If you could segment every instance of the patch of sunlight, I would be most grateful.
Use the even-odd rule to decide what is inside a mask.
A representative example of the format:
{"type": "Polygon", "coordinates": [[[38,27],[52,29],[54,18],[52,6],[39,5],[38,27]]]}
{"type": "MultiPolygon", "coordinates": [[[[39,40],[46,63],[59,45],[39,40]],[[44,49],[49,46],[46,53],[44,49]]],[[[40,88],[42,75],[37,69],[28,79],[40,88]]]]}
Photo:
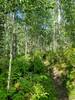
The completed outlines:
{"type": "Polygon", "coordinates": [[[74,53],[75,52],[75,48],[73,48],[74,53]]]}
{"type": "Polygon", "coordinates": [[[66,68],[67,65],[65,63],[61,63],[61,67],[64,68],[66,68]]]}
{"type": "Polygon", "coordinates": [[[69,96],[69,100],[75,100],[75,88],[70,92],[69,96]]]}
{"type": "Polygon", "coordinates": [[[44,65],[47,66],[51,63],[47,60],[45,62],[44,60],[44,65]]]}
{"type": "Polygon", "coordinates": [[[40,100],[41,98],[45,100],[46,100],[48,93],[46,92],[45,91],[42,85],[38,83],[34,85],[33,88],[34,93],[31,98],[30,100],[40,100]]]}
{"type": "Polygon", "coordinates": [[[45,75],[41,75],[40,78],[42,79],[46,79],[47,81],[48,77],[45,75]]]}

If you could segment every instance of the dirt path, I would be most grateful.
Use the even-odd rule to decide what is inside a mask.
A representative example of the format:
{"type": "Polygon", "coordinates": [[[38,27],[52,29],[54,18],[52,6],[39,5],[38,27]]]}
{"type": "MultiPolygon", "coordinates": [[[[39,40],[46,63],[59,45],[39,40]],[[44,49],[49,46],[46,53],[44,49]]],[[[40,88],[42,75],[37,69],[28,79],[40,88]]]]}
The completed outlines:
{"type": "Polygon", "coordinates": [[[67,94],[67,89],[66,91],[65,87],[63,87],[60,81],[60,79],[54,79],[54,83],[58,97],[58,100],[69,100],[67,94]]]}
{"type": "Polygon", "coordinates": [[[58,99],[59,100],[70,100],[68,98],[67,91],[66,87],[63,86],[61,76],[60,77],[61,72],[60,72],[56,69],[55,68],[52,72],[52,75],[55,88],[57,93],[58,99]]]}

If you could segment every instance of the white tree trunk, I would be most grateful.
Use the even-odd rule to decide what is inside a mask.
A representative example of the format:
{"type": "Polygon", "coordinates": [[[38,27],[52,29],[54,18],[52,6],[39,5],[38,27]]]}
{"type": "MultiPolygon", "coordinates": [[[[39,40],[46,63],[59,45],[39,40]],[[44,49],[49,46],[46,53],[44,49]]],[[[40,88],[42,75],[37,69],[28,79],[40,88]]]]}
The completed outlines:
{"type": "Polygon", "coordinates": [[[25,55],[27,55],[28,49],[28,48],[27,41],[28,43],[27,31],[26,26],[24,26],[25,30],[25,55]]]}
{"type": "Polygon", "coordinates": [[[10,84],[11,72],[12,60],[12,43],[11,41],[10,48],[10,54],[9,67],[8,75],[7,86],[7,90],[11,89],[10,88],[10,84]]]}
{"type": "Polygon", "coordinates": [[[13,43],[13,39],[14,27],[14,14],[13,12],[11,16],[11,13],[10,16],[13,20],[12,27],[13,31],[10,35],[10,43],[9,41],[10,45],[10,54],[9,58],[10,56],[9,63],[9,67],[8,74],[7,87],[7,91],[9,91],[10,87],[11,74],[12,61],[13,55],[13,48],[12,47],[13,43]]]}

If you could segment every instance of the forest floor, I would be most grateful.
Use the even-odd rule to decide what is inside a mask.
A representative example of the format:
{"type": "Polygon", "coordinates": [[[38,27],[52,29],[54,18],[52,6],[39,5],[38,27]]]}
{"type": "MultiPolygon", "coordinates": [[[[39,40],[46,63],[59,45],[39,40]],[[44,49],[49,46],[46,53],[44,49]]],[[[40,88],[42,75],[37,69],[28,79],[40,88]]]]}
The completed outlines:
{"type": "Polygon", "coordinates": [[[69,100],[67,94],[67,89],[66,91],[65,87],[63,87],[60,81],[60,79],[54,79],[54,83],[56,91],[57,91],[58,99],[59,100],[69,100]]]}
{"type": "Polygon", "coordinates": [[[54,69],[51,74],[52,74],[53,81],[57,94],[58,100],[69,100],[68,96],[67,92],[68,93],[67,89],[65,89],[67,88],[63,86],[61,77],[60,76],[60,71],[59,71],[56,69],[54,69]]]}

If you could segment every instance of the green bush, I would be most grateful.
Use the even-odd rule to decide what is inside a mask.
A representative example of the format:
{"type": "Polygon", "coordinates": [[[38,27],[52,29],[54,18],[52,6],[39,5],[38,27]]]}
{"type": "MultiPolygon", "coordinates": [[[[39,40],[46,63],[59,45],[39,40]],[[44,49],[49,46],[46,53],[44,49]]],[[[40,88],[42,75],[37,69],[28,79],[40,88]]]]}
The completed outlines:
{"type": "MultiPolygon", "coordinates": [[[[32,81],[35,82],[35,87],[39,87],[38,86],[43,88],[37,89],[43,92],[40,94],[44,95],[41,97],[41,95],[39,100],[53,100],[57,100],[57,96],[56,91],[54,87],[53,82],[50,76],[49,76],[45,74],[37,75],[39,74],[34,74],[32,77],[32,81]],[[36,84],[40,84],[40,86],[38,85],[36,84]],[[42,99],[42,98],[43,98],[44,99],[42,99]]],[[[35,97],[37,97],[35,91],[33,97],[37,98],[35,97]]],[[[37,100],[39,99],[35,99],[33,100],[37,100]]],[[[35,90],[35,89],[34,88],[34,90],[35,90]]]]}
{"type": "Polygon", "coordinates": [[[75,69],[74,69],[68,74],[67,78],[68,77],[67,83],[67,87],[70,92],[74,87],[75,89],[75,69]]]}
{"type": "Polygon", "coordinates": [[[5,90],[1,89],[0,90],[0,100],[6,100],[7,94],[7,92],[5,90]]]}
{"type": "Polygon", "coordinates": [[[15,94],[12,98],[14,100],[26,100],[24,98],[24,94],[21,92],[19,92],[15,94]]]}
{"type": "Polygon", "coordinates": [[[4,57],[6,58],[0,58],[0,70],[1,68],[3,72],[5,70],[6,71],[8,67],[9,63],[8,58],[4,57]]]}
{"type": "Polygon", "coordinates": [[[12,68],[11,83],[11,87],[9,93],[9,97],[10,97],[14,100],[57,100],[57,97],[56,92],[54,87],[53,82],[51,77],[44,73],[44,66],[45,68],[43,61],[42,57],[44,57],[39,53],[35,53],[37,54],[34,54],[31,56],[28,55],[19,57],[18,59],[18,57],[15,59],[14,60],[12,63],[12,68]]]}
{"type": "Polygon", "coordinates": [[[31,60],[30,56],[26,55],[28,56],[22,56],[20,57],[15,59],[12,64],[12,80],[18,80],[19,78],[24,76],[28,71],[30,67],[31,63],[30,62],[30,58],[31,60]]]}
{"type": "Polygon", "coordinates": [[[7,60],[6,57],[4,58],[0,58],[0,88],[6,88],[7,82],[7,78],[8,72],[7,74],[8,68],[8,64],[9,66],[8,62],[8,58],[7,60]]]}
{"type": "Polygon", "coordinates": [[[23,100],[25,99],[26,100],[57,100],[56,90],[55,90],[52,79],[51,78],[51,77],[45,74],[28,74],[23,78],[19,79],[12,87],[10,92],[10,96],[14,99],[12,100],[19,100],[17,99],[21,100],[19,99],[23,100]]]}
{"type": "Polygon", "coordinates": [[[33,60],[32,64],[33,62],[33,70],[35,73],[39,73],[43,72],[44,66],[43,62],[42,61],[41,57],[37,56],[34,56],[33,60]]]}
{"type": "Polygon", "coordinates": [[[41,50],[36,50],[33,52],[33,56],[36,57],[41,57],[39,58],[43,57],[44,52],[39,51],[41,50]]]}
{"type": "Polygon", "coordinates": [[[24,92],[25,93],[31,92],[33,84],[31,80],[32,79],[23,79],[19,82],[21,83],[21,88],[24,92]]]}
{"type": "Polygon", "coordinates": [[[72,48],[65,50],[64,54],[68,61],[75,67],[75,48],[72,48]]]}
{"type": "Polygon", "coordinates": [[[4,73],[0,75],[0,88],[6,88],[7,82],[7,75],[8,74],[4,73]]]}
{"type": "Polygon", "coordinates": [[[69,100],[74,100],[75,98],[74,94],[75,96],[75,48],[70,48],[64,51],[66,52],[64,53],[65,57],[67,60],[67,66],[68,64],[67,68],[66,72],[67,70],[67,75],[66,86],[68,90],[69,100]]]}
{"type": "Polygon", "coordinates": [[[75,100],[75,86],[69,93],[69,100],[75,100]]]}
{"type": "Polygon", "coordinates": [[[48,93],[46,92],[45,91],[42,85],[38,83],[34,85],[33,88],[33,94],[30,100],[48,100],[48,96],[47,98],[48,93]]]}
{"type": "Polygon", "coordinates": [[[56,53],[52,52],[54,51],[50,51],[46,53],[46,59],[48,59],[51,65],[52,64],[57,63],[58,59],[57,58],[56,53]]]}

